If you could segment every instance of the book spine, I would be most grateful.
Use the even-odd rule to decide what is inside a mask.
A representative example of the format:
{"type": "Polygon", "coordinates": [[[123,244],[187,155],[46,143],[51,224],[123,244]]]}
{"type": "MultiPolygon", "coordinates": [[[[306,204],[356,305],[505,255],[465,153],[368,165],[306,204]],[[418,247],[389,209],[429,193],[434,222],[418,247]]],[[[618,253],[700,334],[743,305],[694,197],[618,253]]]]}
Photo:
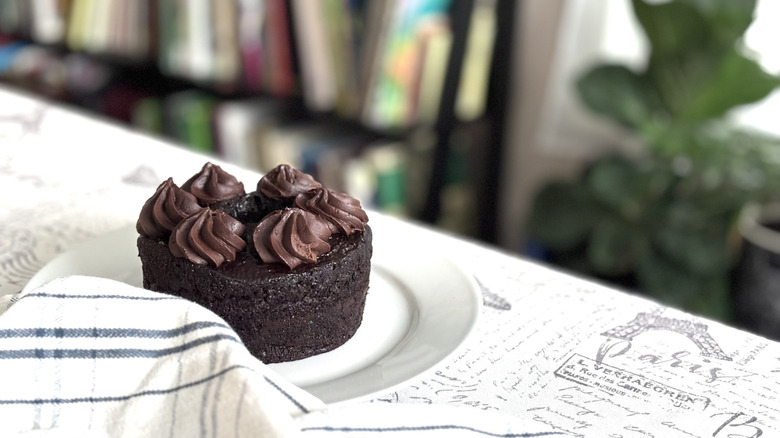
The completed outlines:
{"type": "Polygon", "coordinates": [[[291,45],[290,30],[288,26],[288,3],[284,0],[267,0],[269,47],[270,54],[269,67],[270,72],[269,91],[277,97],[285,97],[291,94],[293,90],[293,75],[291,45]]]}

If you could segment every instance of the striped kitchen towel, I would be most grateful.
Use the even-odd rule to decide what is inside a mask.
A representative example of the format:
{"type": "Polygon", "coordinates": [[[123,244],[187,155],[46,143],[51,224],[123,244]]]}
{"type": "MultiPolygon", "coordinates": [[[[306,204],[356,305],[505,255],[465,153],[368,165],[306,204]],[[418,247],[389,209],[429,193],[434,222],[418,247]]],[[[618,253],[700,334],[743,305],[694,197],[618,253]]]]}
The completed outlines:
{"type": "Polygon", "coordinates": [[[80,276],[57,279],[30,292],[0,298],[0,396],[0,436],[26,435],[43,436],[194,436],[198,437],[361,436],[487,436],[528,437],[563,436],[559,432],[512,417],[463,408],[364,402],[330,407],[287,381],[250,355],[228,324],[203,307],[182,299],[145,290],[111,280],[80,276]]]}

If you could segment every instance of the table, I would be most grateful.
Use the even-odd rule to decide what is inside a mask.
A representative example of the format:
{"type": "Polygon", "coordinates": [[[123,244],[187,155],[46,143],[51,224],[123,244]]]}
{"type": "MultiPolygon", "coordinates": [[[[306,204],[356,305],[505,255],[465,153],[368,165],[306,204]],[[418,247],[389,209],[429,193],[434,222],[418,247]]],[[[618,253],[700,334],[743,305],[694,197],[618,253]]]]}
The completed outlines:
{"type": "MultiPolygon", "coordinates": [[[[649,300],[555,270],[500,250],[399,220],[389,232],[411,239],[423,235],[457,258],[479,284],[485,304],[475,333],[459,354],[419,381],[365,403],[419,403],[461,406],[504,413],[548,425],[581,437],[743,437],[780,436],[780,344],[664,306],[649,300]]],[[[178,146],[0,87],[0,186],[3,192],[0,213],[0,294],[17,293],[40,268],[73,245],[135,222],[141,205],[165,177],[183,181],[203,166],[204,157],[178,146]]],[[[258,174],[225,164],[225,168],[243,181],[256,181],[258,174]]]]}

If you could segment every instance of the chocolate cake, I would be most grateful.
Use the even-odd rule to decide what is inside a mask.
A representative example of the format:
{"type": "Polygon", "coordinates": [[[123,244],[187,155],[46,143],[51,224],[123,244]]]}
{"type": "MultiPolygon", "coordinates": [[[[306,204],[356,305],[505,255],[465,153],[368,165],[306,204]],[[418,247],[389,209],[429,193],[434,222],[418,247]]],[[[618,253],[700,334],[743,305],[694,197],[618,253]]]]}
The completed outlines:
{"type": "Polygon", "coordinates": [[[368,288],[372,250],[372,230],[367,224],[368,219],[359,202],[345,194],[324,188],[310,176],[286,165],[278,166],[259,180],[256,191],[245,193],[243,185],[216,165],[207,162],[202,170],[179,188],[170,178],[162,183],[143,207],[137,223],[139,256],[142,261],[144,288],[176,295],[195,302],[218,314],[234,329],[251,353],[265,363],[296,360],[335,349],[352,337],[361,323],[368,288]]]}

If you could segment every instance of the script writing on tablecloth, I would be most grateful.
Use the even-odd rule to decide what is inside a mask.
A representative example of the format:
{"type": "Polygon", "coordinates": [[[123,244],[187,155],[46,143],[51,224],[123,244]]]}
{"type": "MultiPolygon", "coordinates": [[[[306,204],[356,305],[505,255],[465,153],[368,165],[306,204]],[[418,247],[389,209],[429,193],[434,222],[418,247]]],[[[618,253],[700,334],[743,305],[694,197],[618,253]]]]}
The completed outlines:
{"type": "Polygon", "coordinates": [[[740,351],[728,353],[722,349],[706,324],[688,319],[663,316],[661,308],[650,312],[641,312],[629,323],[614,327],[602,333],[603,341],[590,357],[579,353],[572,354],[555,370],[554,375],[559,381],[572,382],[575,386],[559,384],[557,400],[580,409],[572,417],[576,420],[571,432],[596,426],[580,420],[600,412],[598,406],[620,407],[624,411],[619,429],[607,427],[608,437],[659,436],[758,437],[773,433],[778,426],[777,386],[767,388],[756,371],[744,368],[745,364],[756,359],[758,352],[765,349],[766,343],[751,346],[746,357],[740,351]],[[764,392],[758,397],[746,398],[743,391],[764,392]]]}
{"type": "Polygon", "coordinates": [[[599,362],[574,354],[562,366],[555,371],[555,375],[585,386],[598,389],[608,394],[640,398],[653,402],[668,403],[677,408],[702,411],[711,403],[708,398],[693,394],[673,387],[667,384],[599,362]]]}
{"type": "Polygon", "coordinates": [[[395,400],[455,404],[514,413],[580,437],[619,438],[642,437],[677,438],[704,437],[754,438],[780,435],[780,346],[749,334],[579,280],[544,273],[533,275],[524,272],[507,259],[507,264],[481,267],[491,274],[479,276],[487,304],[479,336],[483,342],[461,355],[456,362],[427,381],[397,394],[395,400]],[[522,288],[522,293],[501,289],[504,284],[522,288]]]}

